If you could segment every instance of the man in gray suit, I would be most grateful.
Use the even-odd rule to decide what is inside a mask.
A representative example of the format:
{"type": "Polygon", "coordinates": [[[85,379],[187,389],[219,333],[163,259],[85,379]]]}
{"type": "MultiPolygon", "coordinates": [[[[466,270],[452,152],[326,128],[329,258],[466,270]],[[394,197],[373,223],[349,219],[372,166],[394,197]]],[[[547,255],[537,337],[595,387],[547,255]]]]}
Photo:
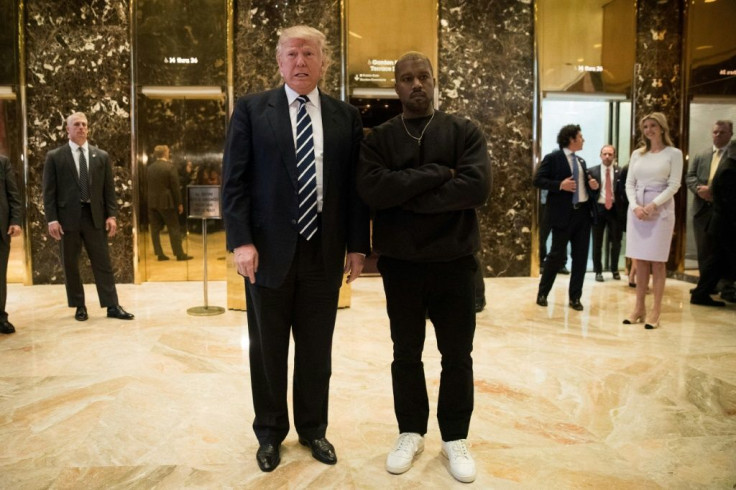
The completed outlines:
{"type": "Polygon", "coordinates": [[[8,320],[8,315],[5,309],[7,296],[7,271],[10,248],[11,237],[21,235],[22,209],[16,178],[8,158],[0,155],[0,333],[10,334],[15,332],[15,328],[8,320]]]}
{"type": "Polygon", "coordinates": [[[689,166],[686,176],[686,184],[689,190],[694,194],[693,207],[693,226],[695,235],[700,276],[703,272],[703,265],[715,254],[716,246],[712,235],[707,234],[707,230],[712,217],[712,207],[713,199],[710,186],[719,164],[733,135],[733,123],[729,120],[720,120],[715,122],[712,133],[713,147],[709,150],[697,155],[689,166]]]}
{"type": "Polygon", "coordinates": [[[79,261],[83,245],[90,261],[101,306],[107,308],[107,317],[130,320],[135,316],[125,311],[119,304],[108,248],[107,237],[115,236],[117,229],[116,216],[118,209],[115,193],[112,167],[107,152],[88,143],[88,122],[84,113],[76,112],[67,118],[67,132],[69,136],[69,143],[48,152],[43,171],[43,192],[45,213],[50,236],[61,243],[62,263],[69,307],[76,308],[75,319],[82,322],[88,319],[83,285],[79,271],[79,261]]]}
{"type": "Polygon", "coordinates": [[[170,260],[164,253],[161,245],[160,236],[162,228],[166,225],[169,235],[172,250],[178,261],[192,260],[192,256],[186,255],[182,247],[178,215],[183,213],[183,207],[177,170],[169,159],[170,151],[167,145],[159,145],[154,148],[154,162],[147,169],[148,197],[148,215],[154,251],[159,261],[170,260]]]}

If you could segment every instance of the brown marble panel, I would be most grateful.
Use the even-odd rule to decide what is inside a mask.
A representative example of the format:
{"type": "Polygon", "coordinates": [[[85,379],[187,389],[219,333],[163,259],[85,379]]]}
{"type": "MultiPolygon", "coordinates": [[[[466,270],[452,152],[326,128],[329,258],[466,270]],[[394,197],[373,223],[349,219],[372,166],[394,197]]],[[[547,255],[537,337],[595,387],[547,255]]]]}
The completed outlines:
{"type": "Polygon", "coordinates": [[[440,108],[445,111],[464,115],[479,124],[487,138],[493,171],[493,188],[488,204],[479,211],[482,243],[481,259],[485,276],[524,276],[530,274],[532,209],[534,205],[534,191],[531,181],[533,155],[532,140],[534,87],[533,72],[534,61],[533,40],[534,15],[531,2],[518,0],[496,0],[489,2],[468,2],[460,0],[440,0],[439,57],[438,78],[440,108]]]}
{"type": "MultiPolygon", "coordinates": [[[[132,195],[130,148],[131,135],[130,106],[130,83],[129,0],[86,0],[75,2],[59,2],[52,0],[27,0],[25,21],[28,131],[28,178],[27,189],[29,197],[28,220],[32,261],[32,283],[38,284],[63,282],[58,246],[48,235],[43,209],[42,188],[43,167],[47,151],[66,143],[65,116],[76,110],[86,112],[90,125],[90,142],[109,152],[112,161],[120,211],[118,217],[119,232],[111,241],[111,254],[117,282],[133,282],[132,195]]],[[[83,280],[92,282],[91,269],[83,267],[83,280]]]]}

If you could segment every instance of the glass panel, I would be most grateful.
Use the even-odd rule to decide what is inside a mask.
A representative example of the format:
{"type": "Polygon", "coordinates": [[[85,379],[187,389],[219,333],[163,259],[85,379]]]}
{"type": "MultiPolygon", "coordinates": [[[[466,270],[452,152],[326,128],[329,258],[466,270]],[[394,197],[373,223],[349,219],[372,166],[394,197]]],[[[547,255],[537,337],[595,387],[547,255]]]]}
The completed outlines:
{"type": "Polygon", "coordinates": [[[350,103],[361,110],[364,127],[369,128],[377,125],[400,113],[401,107],[394,90],[394,61],[407,51],[418,51],[427,55],[437,71],[437,0],[348,0],[347,5],[347,76],[346,89],[350,103]]]}
{"type": "MultiPolygon", "coordinates": [[[[203,251],[202,220],[186,219],[186,186],[190,184],[220,184],[222,156],[226,132],[226,109],[224,100],[155,99],[139,96],[139,111],[138,168],[140,196],[139,221],[140,225],[139,242],[140,268],[144,280],[153,281],[188,280],[201,280],[203,272],[203,251]],[[176,261],[169,230],[165,229],[159,234],[163,253],[171,260],[160,261],[154,252],[151,235],[151,217],[149,213],[149,197],[151,190],[148,185],[147,166],[153,162],[154,147],[165,144],[170,150],[170,160],[177,169],[179,191],[184,201],[184,213],[179,215],[178,225],[183,241],[183,251],[195,259],[187,261],[176,261]]],[[[224,228],[221,220],[209,220],[207,224],[208,278],[212,280],[225,280],[226,254],[224,228]]]]}
{"type": "Polygon", "coordinates": [[[0,86],[16,84],[17,68],[16,42],[17,38],[17,2],[14,0],[0,0],[0,41],[0,86]]]}
{"type": "Polygon", "coordinates": [[[736,25],[736,10],[733,0],[707,1],[699,0],[692,2],[688,16],[688,44],[687,48],[690,62],[690,94],[695,95],[727,95],[736,93],[736,29],[723,27],[736,25]]]}

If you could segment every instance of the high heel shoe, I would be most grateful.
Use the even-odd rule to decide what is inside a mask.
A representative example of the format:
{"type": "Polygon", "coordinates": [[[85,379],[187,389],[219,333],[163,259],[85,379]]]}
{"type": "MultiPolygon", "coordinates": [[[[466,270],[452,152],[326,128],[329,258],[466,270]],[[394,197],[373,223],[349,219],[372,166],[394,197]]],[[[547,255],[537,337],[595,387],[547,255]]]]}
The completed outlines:
{"type": "Polygon", "coordinates": [[[652,322],[648,321],[646,321],[644,329],[654,329],[659,328],[660,324],[659,323],[659,319],[656,319],[658,320],[652,322]]]}
{"type": "Polygon", "coordinates": [[[637,316],[632,319],[627,318],[623,320],[623,324],[628,325],[642,323],[643,321],[643,316],[637,316]]]}

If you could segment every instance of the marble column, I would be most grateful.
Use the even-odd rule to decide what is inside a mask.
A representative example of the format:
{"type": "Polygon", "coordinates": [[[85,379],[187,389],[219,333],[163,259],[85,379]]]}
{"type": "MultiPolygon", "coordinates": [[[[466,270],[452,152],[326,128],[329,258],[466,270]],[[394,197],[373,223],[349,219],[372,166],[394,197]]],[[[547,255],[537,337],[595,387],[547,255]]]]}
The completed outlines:
{"type": "Polygon", "coordinates": [[[489,202],[479,211],[482,245],[481,259],[486,277],[529,275],[531,262],[531,230],[534,189],[532,185],[533,151],[532,142],[534,87],[534,52],[533,48],[534,14],[531,0],[495,0],[487,2],[468,2],[461,0],[439,0],[439,55],[437,72],[440,108],[444,111],[463,115],[478,123],[487,138],[493,173],[493,186],[489,202]]]}
{"type": "MultiPolygon", "coordinates": [[[[53,0],[26,0],[25,5],[25,23],[28,139],[28,175],[27,190],[29,197],[28,222],[32,261],[32,283],[39,284],[64,282],[58,244],[48,236],[42,197],[42,176],[46,152],[67,142],[64,118],[76,110],[86,112],[90,127],[90,142],[109,152],[113,166],[119,207],[117,236],[110,240],[113,265],[117,282],[133,282],[132,198],[130,145],[131,141],[130,99],[131,87],[130,52],[130,0],[84,0],[76,2],[60,2],[53,0]]],[[[93,282],[90,267],[82,267],[84,282],[93,282]]]]}
{"type": "MultiPolygon", "coordinates": [[[[643,1],[637,2],[636,53],[633,116],[637,147],[641,133],[638,128],[639,120],[647,114],[655,111],[665,113],[670,129],[670,134],[676,147],[680,147],[680,127],[683,99],[683,88],[681,68],[684,53],[682,28],[685,5],[684,0],[660,0],[656,2],[643,1]]],[[[675,198],[678,219],[676,225],[667,268],[674,271],[683,261],[686,205],[686,191],[683,185],[675,198]]]]}

